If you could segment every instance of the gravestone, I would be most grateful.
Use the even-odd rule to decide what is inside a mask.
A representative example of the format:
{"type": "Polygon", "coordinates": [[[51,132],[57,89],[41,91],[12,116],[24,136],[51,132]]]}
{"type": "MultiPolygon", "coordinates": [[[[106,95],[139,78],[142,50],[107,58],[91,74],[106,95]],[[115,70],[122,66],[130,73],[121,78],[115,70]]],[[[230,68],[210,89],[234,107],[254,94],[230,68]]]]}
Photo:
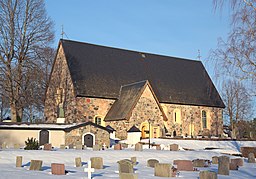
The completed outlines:
{"type": "Polygon", "coordinates": [[[248,163],[255,163],[255,157],[254,153],[249,153],[248,156],[248,163]]]}
{"type": "Polygon", "coordinates": [[[201,159],[197,159],[192,161],[193,163],[193,167],[208,167],[209,165],[209,161],[207,160],[201,159]]]}
{"type": "Polygon", "coordinates": [[[131,157],[131,160],[134,166],[135,165],[137,164],[137,158],[135,157],[131,157]]]}
{"type": "Polygon", "coordinates": [[[121,143],[122,149],[124,148],[128,148],[128,144],[125,143],[121,143]]]}
{"type": "Polygon", "coordinates": [[[83,146],[79,144],[77,145],[76,146],[76,150],[82,150],[83,148],[83,146]]]}
{"type": "Polygon", "coordinates": [[[75,145],[71,144],[67,146],[70,148],[68,149],[73,149],[75,147],[73,146],[75,145]]]}
{"type": "Polygon", "coordinates": [[[103,158],[99,157],[91,157],[90,160],[91,160],[91,164],[92,168],[99,169],[103,169],[103,158]]]}
{"type": "Polygon", "coordinates": [[[136,143],[135,146],[135,151],[143,151],[143,145],[140,143],[136,143]]]}
{"type": "Polygon", "coordinates": [[[65,149],[65,145],[63,144],[61,144],[60,147],[60,149],[65,149]]]}
{"type": "Polygon", "coordinates": [[[46,144],[44,144],[44,150],[50,151],[51,149],[52,151],[52,145],[48,143],[46,144]]]}
{"type": "Polygon", "coordinates": [[[223,175],[229,175],[229,171],[230,165],[229,167],[230,163],[230,158],[226,156],[220,156],[218,162],[218,174],[223,175]]]}
{"type": "Polygon", "coordinates": [[[200,171],[199,175],[199,179],[217,179],[217,173],[213,171],[200,171]]]}
{"type": "Polygon", "coordinates": [[[92,172],[96,171],[94,169],[94,168],[91,167],[91,161],[90,160],[87,162],[88,164],[87,163],[88,167],[89,168],[85,168],[84,171],[85,172],[89,173],[88,174],[88,179],[91,179],[91,176],[92,172]]]}
{"type": "Polygon", "coordinates": [[[193,165],[192,161],[188,160],[174,160],[174,165],[177,165],[177,170],[182,171],[194,171],[193,165]]]}
{"type": "Polygon", "coordinates": [[[20,149],[20,144],[14,144],[14,149],[20,149]]]}
{"type": "Polygon", "coordinates": [[[256,154],[256,147],[242,147],[241,146],[240,151],[242,154],[242,156],[247,158],[249,154],[250,153],[254,153],[255,156],[256,154]]]}
{"type": "Polygon", "coordinates": [[[79,158],[75,158],[75,166],[78,167],[82,167],[82,164],[81,157],[77,157],[79,158]]]}
{"type": "Polygon", "coordinates": [[[122,150],[122,145],[121,144],[118,144],[114,145],[114,150],[122,150]]]}
{"type": "Polygon", "coordinates": [[[176,176],[176,172],[173,171],[172,166],[171,164],[163,163],[156,163],[154,169],[154,176],[165,177],[174,177],[176,176]]]}
{"type": "Polygon", "coordinates": [[[29,171],[30,170],[41,170],[42,166],[42,161],[40,160],[31,160],[30,165],[29,171]]]}
{"type": "Polygon", "coordinates": [[[56,163],[52,163],[51,166],[51,170],[53,175],[65,175],[66,174],[65,171],[65,165],[63,164],[56,163]]]}
{"type": "Polygon", "coordinates": [[[16,159],[16,167],[22,167],[22,156],[17,156],[16,159]]]}
{"type": "Polygon", "coordinates": [[[7,145],[4,141],[4,143],[2,143],[2,149],[7,149],[7,145]]]}
{"type": "Polygon", "coordinates": [[[212,164],[218,164],[218,156],[213,156],[212,159],[212,164]]]}
{"type": "Polygon", "coordinates": [[[150,167],[154,168],[156,163],[159,163],[159,161],[155,159],[149,159],[147,162],[147,166],[150,167]]]}
{"type": "Polygon", "coordinates": [[[230,162],[232,163],[229,164],[229,170],[238,170],[239,166],[235,163],[230,162]]]}
{"type": "Polygon", "coordinates": [[[138,174],[132,173],[119,173],[119,179],[138,179],[138,174]]]}
{"type": "Polygon", "coordinates": [[[93,145],[93,151],[100,151],[101,148],[100,145],[93,145]]]}
{"type": "Polygon", "coordinates": [[[179,150],[179,146],[176,144],[171,144],[170,147],[170,151],[178,151],[179,150]]]}
{"type": "Polygon", "coordinates": [[[156,148],[156,150],[161,150],[161,146],[159,145],[157,145],[156,148]]]}
{"type": "Polygon", "coordinates": [[[122,173],[134,173],[133,165],[131,161],[127,160],[121,160],[117,162],[119,165],[119,174],[122,173]]]}
{"type": "Polygon", "coordinates": [[[243,158],[234,158],[236,159],[231,159],[231,163],[233,163],[238,166],[243,166],[244,165],[244,161],[243,158]]]}

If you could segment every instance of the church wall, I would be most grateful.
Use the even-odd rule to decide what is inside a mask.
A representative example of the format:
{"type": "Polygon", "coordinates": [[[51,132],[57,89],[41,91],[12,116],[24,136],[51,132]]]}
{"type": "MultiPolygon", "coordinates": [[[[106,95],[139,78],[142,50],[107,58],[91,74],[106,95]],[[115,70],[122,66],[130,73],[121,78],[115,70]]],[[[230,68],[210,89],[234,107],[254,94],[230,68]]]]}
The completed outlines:
{"type": "Polygon", "coordinates": [[[127,137],[127,131],[134,125],[140,129],[141,131],[141,125],[143,122],[147,122],[149,118],[152,121],[151,128],[156,127],[158,130],[158,137],[160,137],[162,132],[161,131],[164,125],[162,113],[159,108],[148,86],[147,86],[137,103],[135,107],[132,111],[132,112],[131,116],[129,120],[125,120],[117,121],[106,122],[106,126],[108,124],[116,130],[116,137],[122,139],[126,139],[127,137]]]}
{"type": "Polygon", "coordinates": [[[173,132],[176,131],[176,134],[179,136],[183,135],[184,136],[188,135],[189,137],[191,134],[191,124],[193,125],[192,128],[194,128],[194,132],[192,132],[193,137],[194,136],[199,135],[217,135],[222,134],[223,130],[222,128],[223,124],[222,117],[222,108],[209,107],[199,106],[184,105],[168,104],[161,104],[165,110],[164,110],[168,119],[168,120],[165,124],[169,134],[170,133],[173,137],[173,132]],[[180,124],[174,122],[174,111],[178,108],[181,112],[181,120],[180,124]],[[208,129],[203,129],[202,126],[202,110],[206,111],[207,117],[207,123],[208,129]]]}
{"type": "Polygon", "coordinates": [[[88,126],[80,127],[79,128],[69,131],[71,132],[66,132],[66,140],[65,145],[71,145],[69,144],[78,145],[84,145],[83,142],[83,140],[84,134],[89,133],[91,133],[95,135],[95,142],[96,146],[97,144],[102,146],[105,142],[105,145],[109,147],[110,145],[110,135],[107,131],[96,127],[91,125],[86,125],[88,126]]]}

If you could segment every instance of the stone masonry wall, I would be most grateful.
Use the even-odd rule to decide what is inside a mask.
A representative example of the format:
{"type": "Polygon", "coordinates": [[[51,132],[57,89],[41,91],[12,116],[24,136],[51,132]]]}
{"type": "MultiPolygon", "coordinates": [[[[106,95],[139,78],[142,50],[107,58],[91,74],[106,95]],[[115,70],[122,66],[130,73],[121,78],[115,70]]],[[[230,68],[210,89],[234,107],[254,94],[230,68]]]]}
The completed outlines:
{"type": "Polygon", "coordinates": [[[106,126],[108,124],[115,129],[116,129],[116,137],[120,138],[121,139],[126,139],[127,137],[127,130],[128,130],[134,125],[139,128],[141,129],[141,124],[148,121],[148,119],[152,120],[152,122],[151,126],[154,127],[158,127],[163,130],[164,124],[162,112],[160,110],[148,86],[147,86],[135,107],[132,111],[132,112],[131,116],[129,120],[125,120],[117,121],[106,122],[106,126]]]}
{"type": "Polygon", "coordinates": [[[78,145],[83,145],[83,134],[87,133],[91,133],[95,135],[95,144],[98,144],[102,146],[105,142],[105,145],[109,147],[110,145],[110,135],[107,131],[96,127],[91,125],[87,125],[87,126],[82,127],[72,130],[71,131],[66,133],[65,145],[69,145],[71,144],[75,145],[80,144],[78,145]]]}
{"type": "Polygon", "coordinates": [[[204,135],[217,135],[222,134],[223,130],[222,109],[220,108],[211,107],[197,106],[186,105],[166,104],[160,104],[167,110],[165,110],[168,120],[165,124],[167,129],[169,133],[173,134],[173,130],[177,132],[177,135],[181,135],[185,136],[186,134],[190,136],[191,134],[189,133],[190,129],[189,129],[191,122],[194,126],[194,132],[193,136],[195,136],[199,134],[204,135]],[[202,121],[201,114],[203,110],[206,111],[207,115],[207,121],[209,124],[209,128],[207,129],[203,129],[202,126],[202,121]],[[179,109],[181,112],[181,124],[178,124],[174,122],[174,114],[173,114],[175,109],[179,109]]]}

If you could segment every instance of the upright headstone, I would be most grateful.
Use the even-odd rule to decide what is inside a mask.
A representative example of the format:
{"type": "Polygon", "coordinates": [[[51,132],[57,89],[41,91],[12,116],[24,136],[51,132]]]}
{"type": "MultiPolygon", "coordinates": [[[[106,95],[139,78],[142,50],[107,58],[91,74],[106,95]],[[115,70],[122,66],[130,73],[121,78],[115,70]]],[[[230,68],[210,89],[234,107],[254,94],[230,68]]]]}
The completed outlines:
{"type": "Polygon", "coordinates": [[[20,144],[14,144],[14,149],[20,149],[20,144]]]}
{"type": "Polygon", "coordinates": [[[65,145],[63,144],[61,144],[60,147],[60,149],[65,149],[65,145]]]}
{"type": "Polygon", "coordinates": [[[249,153],[248,156],[248,163],[255,163],[255,157],[254,153],[249,153]]]}
{"type": "Polygon", "coordinates": [[[47,143],[48,144],[44,144],[44,150],[48,150],[48,151],[52,150],[52,145],[47,143]]]}
{"type": "Polygon", "coordinates": [[[174,165],[177,165],[177,169],[180,171],[194,171],[193,165],[192,161],[188,160],[174,160],[174,165]]]}
{"type": "Polygon", "coordinates": [[[98,145],[93,145],[93,151],[100,151],[101,148],[100,145],[96,144],[98,145]]]}
{"type": "Polygon", "coordinates": [[[213,156],[212,159],[212,164],[218,164],[218,156],[213,156]]]}
{"type": "Polygon", "coordinates": [[[255,156],[256,154],[256,147],[241,147],[240,150],[242,154],[242,156],[247,158],[249,154],[250,153],[254,153],[255,156]]]}
{"type": "Polygon", "coordinates": [[[136,143],[135,146],[135,151],[142,151],[143,149],[143,145],[140,143],[136,143]]]}
{"type": "Polygon", "coordinates": [[[2,149],[7,149],[7,145],[4,141],[4,143],[2,143],[2,149]]]}
{"type": "Polygon", "coordinates": [[[40,160],[31,160],[30,165],[29,171],[30,170],[41,170],[42,166],[42,161],[40,160]]]}
{"type": "Polygon", "coordinates": [[[209,164],[208,160],[202,159],[197,159],[192,161],[193,163],[193,167],[208,167],[209,165],[209,164]]]}
{"type": "Polygon", "coordinates": [[[91,162],[92,168],[99,169],[103,169],[103,158],[99,157],[92,157],[90,158],[91,162]]]}
{"type": "Polygon", "coordinates": [[[22,156],[17,156],[16,159],[16,167],[22,167],[22,156]]]}
{"type": "Polygon", "coordinates": [[[51,166],[51,170],[53,175],[65,175],[66,174],[65,171],[65,165],[63,164],[56,163],[52,163],[51,166]]]}
{"type": "Polygon", "coordinates": [[[117,162],[119,165],[119,174],[122,173],[134,173],[134,170],[132,162],[128,160],[121,160],[117,162]]]}
{"type": "Polygon", "coordinates": [[[178,151],[179,149],[179,148],[178,144],[171,144],[170,147],[170,151],[178,151]]]}
{"type": "Polygon", "coordinates": [[[159,161],[155,159],[149,159],[147,162],[147,166],[150,167],[154,168],[156,163],[159,163],[159,161]]]}
{"type": "Polygon", "coordinates": [[[76,159],[75,157],[75,166],[78,167],[82,167],[82,164],[81,157],[77,157],[76,159]]]}
{"type": "Polygon", "coordinates": [[[200,171],[199,175],[199,179],[217,179],[217,173],[212,171],[200,171]]]}
{"type": "Polygon", "coordinates": [[[67,145],[69,146],[69,149],[73,149],[74,147],[74,145],[72,144],[67,145]]]}
{"type": "Polygon", "coordinates": [[[138,174],[132,173],[119,173],[119,179],[138,179],[138,174]]]}
{"type": "Polygon", "coordinates": [[[233,163],[235,165],[239,166],[243,166],[244,164],[244,162],[243,158],[234,158],[236,159],[231,159],[231,163],[233,163]]]}
{"type": "Polygon", "coordinates": [[[114,150],[122,150],[122,145],[121,144],[118,144],[114,145],[114,150]]]}
{"type": "Polygon", "coordinates": [[[135,165],[137,164],[137,158],[135,157],[131,157],[131,160],[134,166],[135,165]]]}
{"type": "Polygon", "coordinates": [[[229,167],[230,163],[230,158],[226,156],[220,156],[218,162],[218,174],[223,175],[229,175],[229,171],[230,165],[229,167]]]}
{"type": "Polygon", "coordinates": [[[83,148],[83,146],[79,144],[77,145],[76,146],[76,150],[82,150],[83,148]]]}
{"type": "Polygon", "coordinates": [[[156,145],[156,150],[161,150],[161,146],[160,145],[156,145]]]}
{"type": "Polygon", "coordinates": [[[154,172],[154,176],[165,177],[175,177],[176,175],[177,174],[173,171],[172,166],[171,164],[163,163],[156,163],[155,165],[154,172]]]}

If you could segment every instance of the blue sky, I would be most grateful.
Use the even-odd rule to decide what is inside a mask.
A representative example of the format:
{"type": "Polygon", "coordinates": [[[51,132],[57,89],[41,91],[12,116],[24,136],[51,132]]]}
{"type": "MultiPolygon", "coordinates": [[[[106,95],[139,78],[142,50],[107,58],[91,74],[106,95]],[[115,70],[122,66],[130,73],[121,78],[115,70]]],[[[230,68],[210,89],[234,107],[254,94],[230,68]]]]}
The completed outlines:
{"type": "Polygon", "coordinates": [[[197,59],[199,48],[201,52],[202,62],[208,57],[210,49],[216,48],[218,37],[226,38],[229,29],[228,12],[223,11],[221,16],[219,10],[214,14],[212,0],[120,0],[52,0],[46,0],[46,8],[49,15],[55,22],[56,40],[55,47],[61,35],[61,26],[64,25],[64,30],[69,39],[114,47],[166,55],[193,59],[197,59]]]}

